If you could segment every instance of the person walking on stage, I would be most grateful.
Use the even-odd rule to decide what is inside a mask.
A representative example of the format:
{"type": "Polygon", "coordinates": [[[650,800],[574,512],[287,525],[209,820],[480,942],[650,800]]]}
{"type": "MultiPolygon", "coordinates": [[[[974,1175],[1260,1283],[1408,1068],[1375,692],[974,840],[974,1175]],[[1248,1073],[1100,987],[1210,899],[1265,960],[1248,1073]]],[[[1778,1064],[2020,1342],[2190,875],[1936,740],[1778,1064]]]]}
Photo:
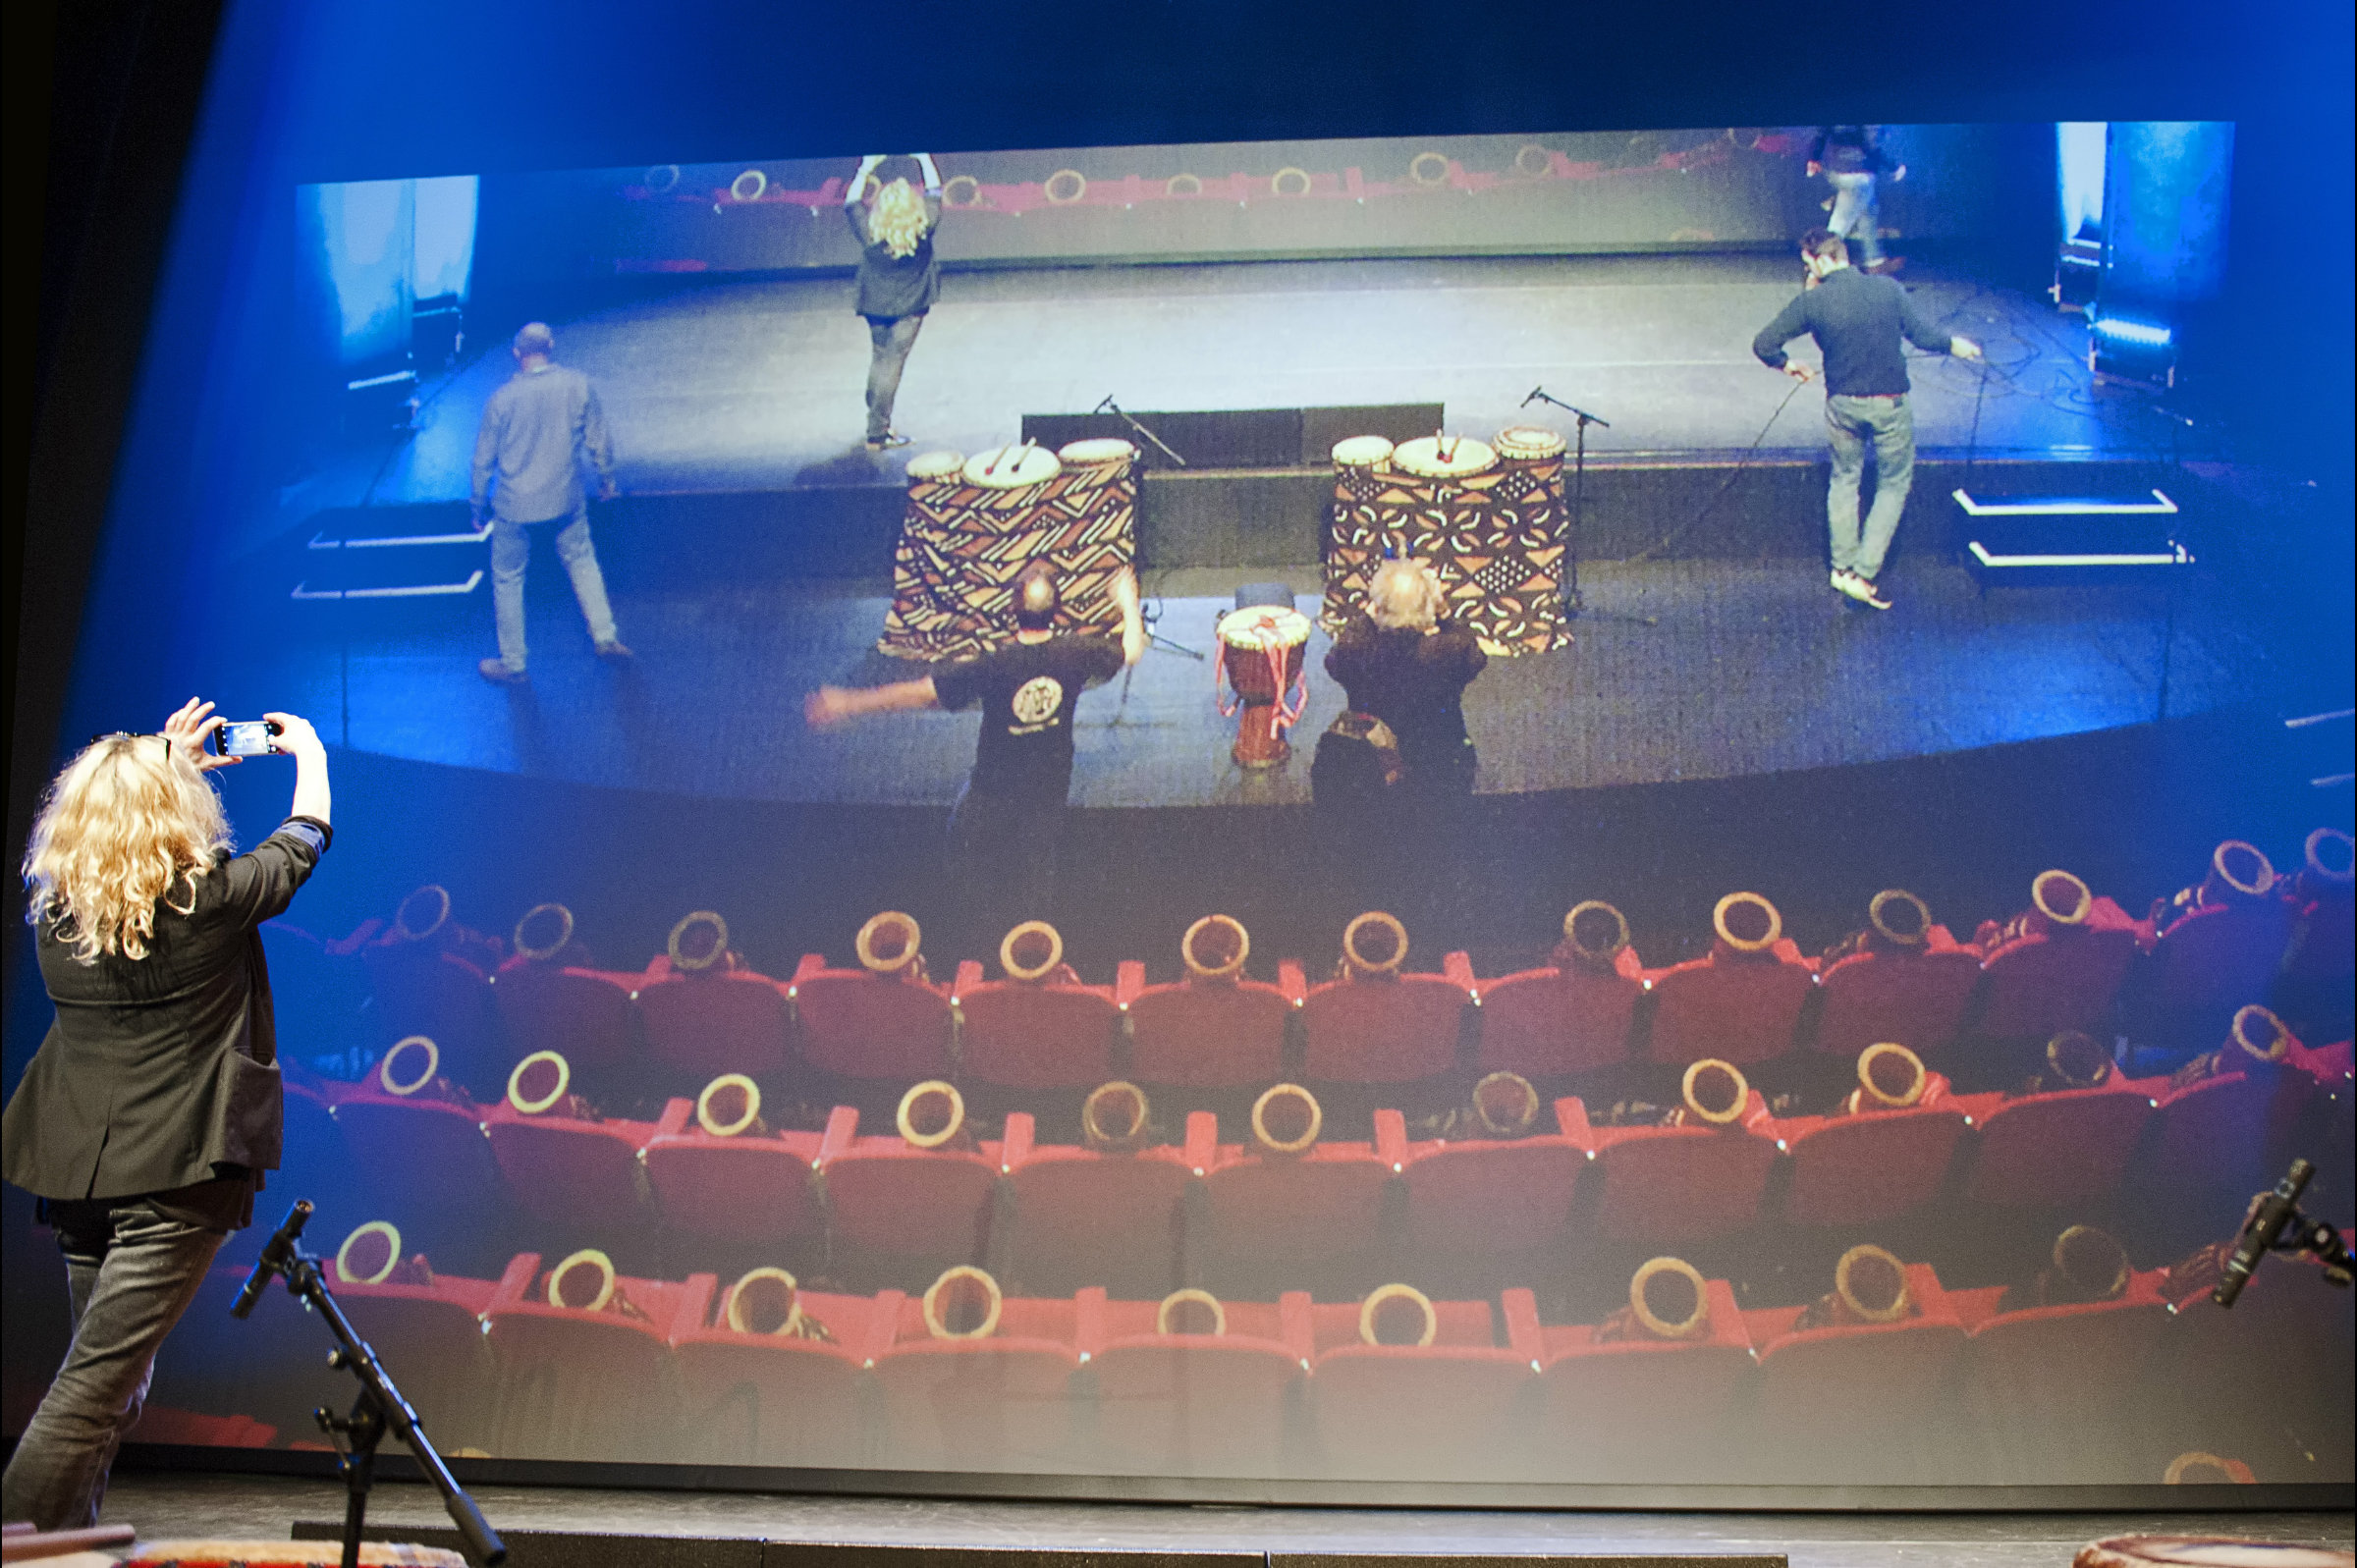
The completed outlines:
{"type": "Polygon", "coordinates": [[[555,536],[556,549],[569,573],[598,657],[616,663],[633,657],[620,639],[592,538],[580,465],[585,461],[596,470],[600,501],[617,495],[610,442],[596,393],[584,373],[556,363],[553,335],[547,324],[532,322],[520,329],[511,346],[519,370],[487,401],[479,429],[472,469],[472,514],[477,528],[490,516],[493,594],[499,656],[479,662],[479,674],[496,684],[519,685],[528,679],[523,591],[532,525],[567,519],[555,536]]]}
{"type": "Polygon", "coordinates": [[[1782,346],[1805,333],[1814,337],[1822,352],[1827,393],[1826,421],[1834,459],[1828,503],[1831,542],[1831,585],[1836,591],[1880,611],[1892,606],[1877,581],[1911,486],[1915,440],[1902,340],[1926,351],[1978,360],[1982,350],[1969,338],[1947,335],[1934,326],[1895,279],[1864,275],[1849,265],[1847,246],[1839,237],[1820,228],[1803,238],[1801,254],[1812,282],[1752,342],[1760,361],[1804,383],[1814,378],[1809,368],[1788,358],[1782,346]],[[1872,445],[1878,473],[1874,499],[1861,526],[1858,503],[1867,446],[1872,445]]]}
{"type": "Polygon", "coordinates": [[[1906,166],[1891,162],[1870,126],[1831,126],[1820,129],[1808,155],[1807,174],[1823,174],[1835,190],[1831,204],[1830,233],[1857,243],[1859,262],[1867,273],[1898,270],[1899,261],[1884,258],[1879,236],[1879,184],[1886,178],[1893,184],[1905,178],[1906,166]]]}
{"type": "Polygon", "coordinates": [[[893,428],[892,413],[904,366],[927,313],[938,297],[940,266],[931,238],[942,212],[942,182],[930,153],[915,153],[925,183],[921,197],[903,177],[880,187],[870,202],[865,191],[884,155],[865,156],[846,191],[845,214],[862,248],[857,270],[856,312],[868,322],[872,349],[866,392],[866,447],[871,451],[907,446],[909,439],[893,428]]]}
{"type": "Polygon", "coordinates": [[[949,865],[953,895],[968,907],[977,940],[991,935],[993,908],[1021,919],[1052,914],[1058,858],[1074,756],[1072,726],[1076,699],[1085,685],[1109,679],[1141,657],[1147,644],[1134,575],[1125,569],[1113,586],[1123,622],[1119,637],[1056,631],[1061,599],[1057,574],[1046,563],[1034,563],[1015,582],[1015,634],[1010,643],[922,678],[868,688],[821,687],[805,700],[805,721],[822,729],[876,712],[935,708],[954,711],[978,702],[983,716],[975,762],[950,823],[949,865]]]}
{"type": "Polygon", "coordinates": [[[285,912],[332,839],[325,748],[305,720],[273,712],[274,750],[293,755],[296,776],[289,818],[249,852],[231,857],[229,825],[206,772],[238,760],[206,754],[204,736],[222,723],[193,698],[155,734],[111,734],[90,741],[52,783],[31,830],[25,865],[40,973],[56,1017],[0,1119],[5,1179],[33,1194],[65,1259],[72,1325],[71,1346],[6,1467],[0,1516],[50,1530],[95,1526],[117,1446],[140,1415],[158,1349],[193,1298],[226,1235],[249,1223],[264,1172],[280,1164],[283,1103],[260,924],[285,912]]]}

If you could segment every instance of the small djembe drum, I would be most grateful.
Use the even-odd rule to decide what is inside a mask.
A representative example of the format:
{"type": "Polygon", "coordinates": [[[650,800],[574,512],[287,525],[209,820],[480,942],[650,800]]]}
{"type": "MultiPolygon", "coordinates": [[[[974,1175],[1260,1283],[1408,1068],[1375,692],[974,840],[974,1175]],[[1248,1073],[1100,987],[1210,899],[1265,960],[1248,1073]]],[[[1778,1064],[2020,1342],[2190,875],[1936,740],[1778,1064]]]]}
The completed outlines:
{"type": "Polygon", "coordinates": [[[1241,714],[1232,755],[1238,766],[1255,769],[1281,766],[1291,751],[1286,733],[1306,706],[1305,651],[1312,625],[1308,618],[1291,609],[1257,605],[1222,616],[1217,624],[1215,687],[1223,673],[1236,701],[1219,698],[1222,717],[1241,714]]]}

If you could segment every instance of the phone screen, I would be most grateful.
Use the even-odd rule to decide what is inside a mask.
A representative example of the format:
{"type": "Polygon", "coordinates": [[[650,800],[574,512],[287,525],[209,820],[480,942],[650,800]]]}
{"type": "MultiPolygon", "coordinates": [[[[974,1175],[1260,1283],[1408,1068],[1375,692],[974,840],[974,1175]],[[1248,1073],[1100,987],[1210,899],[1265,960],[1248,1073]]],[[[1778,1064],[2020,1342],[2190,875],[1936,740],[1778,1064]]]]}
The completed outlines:
{"type": "Polygon", "coordinates": [[[267,755],[273,750],[269,724],[265,721],[226,723],[217,732],[217,747],[220,755],[240,757],[267,755]]]}

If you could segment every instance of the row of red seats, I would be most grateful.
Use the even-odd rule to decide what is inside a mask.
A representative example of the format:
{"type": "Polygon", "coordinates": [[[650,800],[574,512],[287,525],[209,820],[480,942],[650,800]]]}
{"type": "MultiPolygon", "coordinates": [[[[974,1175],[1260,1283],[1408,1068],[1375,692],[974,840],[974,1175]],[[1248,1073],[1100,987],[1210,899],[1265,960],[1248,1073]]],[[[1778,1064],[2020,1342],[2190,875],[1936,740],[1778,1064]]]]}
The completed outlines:
{"type": "MultiPolygon", "coordinates": [[[[1325,1139],[1314,1095],[1291,1085],[1268,1092],[1229,1141],[1215,1112],[1191,1111],[1175,1141],[1149,1144],[1150,1101],[1133,1088],[1114,1134],[1082,1145],[1039,1142],[1030,1113],[1009,1113],[1000,1139],[971,1139],[957,1089],[941,1082],[908,1093],[897,1127],[869,1128],[856,1107],[835,1107],[823,1131],[767,1130],[752,1083],[721,1079],[700,1102],[675,1098],[657,1122],[588,1118],[557,1081],[485,1108],[431,1083],[430,1044],[407,1042],[363,1083],[289,1093],[297,1136],[357,1170],[374,1210],[445,1235],[496,1223],[508,1206],[554,1231],[614,1240],[660,1230],[693,1245],[763,1246],[820,1237],[864,1256],[970,1260],[992,1239],[1010,1244],[1017,1275],[1085,1273],[1095,1260],[1179,1236],[1183,1214],[1210,1257],[1273,1264],[1351,1256],[1392,1238],[1423,1251],[1482,1254],[1553,1246],[1574,1222],[1600,1240],[1686,1242],[1739,1232],[1768,1217],[1806,1227],[1869,1224],[1913,1212],[1952,1187],[1969,1202],[2013,1210],[2056,1209],[2102,1199],[2123,1184],[2158,1193],[2265,1185],[2320,1111],[2349,1120],[2351,1047],[2310,1050],[2252,1007],[2240,1037],[2188,1081],[2123,1078],[2100,1057],[2095,1086],[1957,1095],[1900,1047],[1873,1047],[1913,1078],[1887,1092],[1862,1086],[1842,1114],[1779,1117],[1728,1062],[1691,1067],[1679,1125],[1597,1125],[1578,1097],[1556,1100],[1548,1129],[1536,1094],[1516,1079],[1518,1136],[1413,1136],[1400,1111],[1377,1110],[1371,1140],[1325,1139]],[[1012,1220],[1012,1238],[993,1236],[994,1213],[1012,1220]]],[[[554,1059],[517,1074],[521,1086],[554,1059]]]]}
{"type": "Polygon", "coordinates": [[[572,943],[570,913],[545,904],[518,923],[516,955],[451,924],[441,889],[419,890],[385,932],[341,944],[366,963],[389,1038],[420,1033],[439,1041],[455,1077],[488,1098],[517,1061],[540,1049],[560,1050],[585,1079],[640,1063],[685,1084],[735,1071],[770,1082],[800,1068],[839,1089],[941,1079],[1010,1091],[1084,1089],[1121,1075],[1172,1090],[1259,1089],[1297,1070],[1316,1084],[1388,1086],[1434,1080],[1460,1065],[1552,1081],[1631,1060],[1673,1068],[1709,1056],[1748,1066],[1800,1050],[1843,1058],[1885,1040],[1930,1054],[1961,1039],[2037,1044],[2063,1030],[2108,1033],[2123,995],[2157,1040],[2198,1023],[2214,1039],[2220,1010],[2265,1000],[2288,960],[2305,972],[2349,974],[2347,836],[2318,832],[2302,879],[2281,879],[2250,844],[2221,844],[2206,881],[2139,921],[2066,872],[2041,873],[2023,915],[1959,944],[1914,895],[1891,890],[1874,900],[1869,928],[1816,959],[1801,954],[1765,897],[1739,892],[1720,901],[1710,954],[1661,969],[1644,966],[1617,910],[1589,902],[1565,917],[1565,939],[1547,966],[1484,980],[1458,952],[1437,973],[1402,973],[1408,935],[1387,914],[1354,921],[1336,979],[1313,986],[1289,959],[1274,985],[1244,977],[1249,936],[1227,916],[1199,920],[1182,945],[1185,979],[1147,986],[1141,962],[1124,961],[1112,986],[1085,986],[1062,960],[1061,939],[1037,921],[1008,934],[999,981],[968,959],[948,987],[928,980],[910,917],[881,914],[859,933],[860,968],[838,969],[809,954],[789,982],[758,975],[735,961],[719,915],[691,914],[643,973],[602,972],[572,943]]]}
{"type": "Polygon", "coordinates": [[[1945,1289],[1932,1270],[1863,1247],[1844,1258],[1834,1292],[1816,1306],[1742,1310],[1729,1284],[1659,1260],[1632,1281],[1631,1306],[1600,1324],[1549,1324],[1528,1289],[1486,1300],[1430,1302],[1401,1285],[1357,1302],[1226,1302],[1189,1290],[1159,1304],[1089,1289],[1055,1299],[1003,1298],[980,1271],[953,1270],[922,1296],[801,1293],[782,1271],[759,1271],[731,1287],[709,1272],[675,1281],[616,1276],[602,1258],[517,1256],[497,1280],[435,1276],[416,1259],[377,1284],[348,1246],[336,1292],[360,1331],[388,1360],[444,1446],[537,1458],[988,1471],[1537,1480],[1907,1482],[2156,1480],[2169,1456],[2192,1448],[2232,1455],[2258,1433],[2296,1429],[2330,1459],[2347,1447],[2348,1299],[2297,1265],[2271,1264],[2229,1315],[2169,1272],[2120,1271],[2104,1298],[2038,1306],[2042,1292],[1945,1289]],[[1682,1306],[1648,1312],[1664,1283],[1688,1293],[1682,1306]]]}

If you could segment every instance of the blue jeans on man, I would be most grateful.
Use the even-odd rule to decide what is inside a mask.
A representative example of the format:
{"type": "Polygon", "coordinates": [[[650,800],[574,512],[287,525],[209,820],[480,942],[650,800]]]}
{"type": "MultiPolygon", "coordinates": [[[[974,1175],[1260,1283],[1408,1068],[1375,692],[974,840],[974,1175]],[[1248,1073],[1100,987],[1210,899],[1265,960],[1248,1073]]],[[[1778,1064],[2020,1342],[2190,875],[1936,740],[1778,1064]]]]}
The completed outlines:
{"type": "MultiPolygon", "coordinates": [[[[531,547],[530,529],[558,521],[555,517],[542,522],[517,522],[495,515],[492,522],[491,559],[493,597],[500,660],[511,673],[523,673],[527,662],[523,587],[531,547]]],[[[618,632],[590,531],[587,503],[584,498],[555,535],[556,552],[567,569],[594,643],[602,650],[618,643],[618,632]]]]}
{"type": "Polygon", "coordinates": [[[1911,409],[1905,396],[1831,396],[1827,400],[1826,421],[1834,460],[1828,501],[1832,568],[1873,582],[1882,568],[1910,490],[1914,460],[1914,439],[1911,409]],[[1874,452],[1877,478],[1873,501],[1861,523],[1858,505],[1868,447],[1874,452]]]}

